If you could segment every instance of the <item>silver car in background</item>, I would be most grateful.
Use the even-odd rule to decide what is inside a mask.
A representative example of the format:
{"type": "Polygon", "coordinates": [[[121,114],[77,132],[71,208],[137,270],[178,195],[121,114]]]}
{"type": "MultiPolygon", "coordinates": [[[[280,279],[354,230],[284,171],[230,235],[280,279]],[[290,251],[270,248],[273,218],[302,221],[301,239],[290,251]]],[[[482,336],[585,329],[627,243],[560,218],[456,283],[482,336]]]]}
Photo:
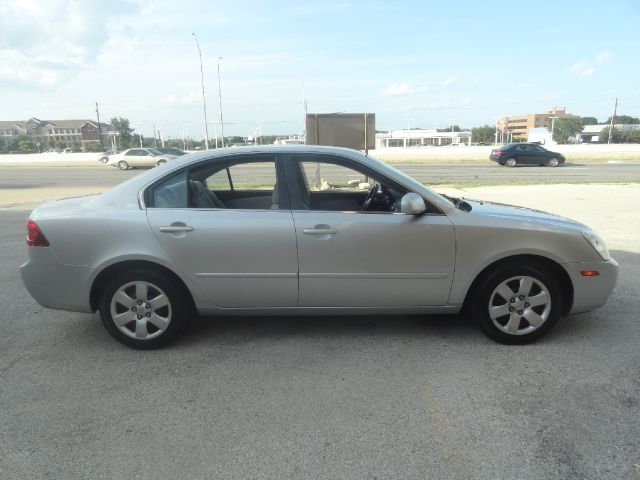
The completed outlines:
{"type": "Polygon", "coordinates": [[[616,283],[618,264],[610,258],[603,240],[589,228],[575,221],[528,209],[442,196],[393,168],[359,152],[334,147],[276,146],[217,150],[188,155],[141,174],[100,195],[51,201],[33,210],[28,221],[28,260],[20,269],[29,293],[44,307],[91,313],[99,310],[105,328],[120,342],[136,348],[156,348],[178,337],[195,314],[219,315],[348,314],[454,314],[465,310],[488,336],[502,343],[528,343],[547,333],[562,315],[587,311],[603,305],[616,283]]]}
{"type": "Polygon", "coordinates": [[[150,167],[162,165],[173,159],[177,158],[177,155],[167,154],[160,151],[154,148],[133,148],[127,150],[120,154],[116,154],[108,157],[107,162],[110,165],[115,166],[122,170],[126,170],[130,168],[141,167],[150,167]]]}

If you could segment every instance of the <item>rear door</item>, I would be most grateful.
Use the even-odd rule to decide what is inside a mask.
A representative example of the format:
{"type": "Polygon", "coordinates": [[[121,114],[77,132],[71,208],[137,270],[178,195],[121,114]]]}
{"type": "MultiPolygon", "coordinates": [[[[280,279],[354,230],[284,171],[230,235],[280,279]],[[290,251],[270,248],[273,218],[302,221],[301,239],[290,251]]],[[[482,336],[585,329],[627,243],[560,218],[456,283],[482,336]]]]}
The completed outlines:
{"type": "Polygon", "coordinates": [[[148,221],[162,247],[178,266],[200,289],[206,293],[214,304],[223,307],[296,307],[298,293],[296,236],[286,190],[277,189],[277,184],[284,185],[284,177],[273,156],[247,157],[236,156],[234,165],[243,164],[242,174],[227,178],[225,165],[217,161],[201,162],[198,166],[178,173],[152,188],[146,198],[151,206],[147,210],[148,221]],[[230,202],[232,189],[230,184],[242,192],[242,197],[255,199],[241,204],[230,202]],[[228,191],[224,202],[215,192],[228,191]]]}

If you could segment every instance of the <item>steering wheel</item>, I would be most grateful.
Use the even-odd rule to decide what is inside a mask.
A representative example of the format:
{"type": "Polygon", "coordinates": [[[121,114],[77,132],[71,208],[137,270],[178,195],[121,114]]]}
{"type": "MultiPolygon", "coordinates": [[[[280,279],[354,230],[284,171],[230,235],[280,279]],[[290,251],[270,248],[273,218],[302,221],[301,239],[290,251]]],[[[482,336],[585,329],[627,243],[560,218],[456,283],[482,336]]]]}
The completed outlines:
{"type": "Polygon", "coordinates": [[[369,207],[377,192],[378,192],[379,186],[377,182],[374,182],[374,184],[368,193],[366,198],[363,204],[362,211],[368,211],[369,207]]]}

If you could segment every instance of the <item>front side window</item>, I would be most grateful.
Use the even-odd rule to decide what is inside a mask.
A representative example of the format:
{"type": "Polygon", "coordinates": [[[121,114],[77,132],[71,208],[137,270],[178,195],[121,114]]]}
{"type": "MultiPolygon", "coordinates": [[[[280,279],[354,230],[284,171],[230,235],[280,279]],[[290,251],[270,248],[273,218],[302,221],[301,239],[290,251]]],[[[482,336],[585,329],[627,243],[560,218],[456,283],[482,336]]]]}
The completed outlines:
{"type": "Polygon", "coordinates": [[[296,186],[299,191],[296,197],[296,209],[328,211],[393,213],[400,211],[401,198],[408,191],[404,188],[396,185],[379,175],[373,176],[363,170],[327,161],[311,161],[299,159],[298,165],[299,173],[299,179],[296,186]]]}

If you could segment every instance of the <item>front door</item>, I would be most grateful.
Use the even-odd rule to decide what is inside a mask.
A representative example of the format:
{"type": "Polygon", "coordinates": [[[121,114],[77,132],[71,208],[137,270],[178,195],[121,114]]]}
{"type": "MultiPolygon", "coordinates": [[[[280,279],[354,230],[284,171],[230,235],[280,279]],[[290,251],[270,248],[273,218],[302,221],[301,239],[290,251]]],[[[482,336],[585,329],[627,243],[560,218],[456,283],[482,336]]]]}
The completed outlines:
{"type": "Polygon", "coordinates": [[[298,245],[299,273],[299,305],[323,307],[388,307],[442,305],[447,303],[452,282],[455,256],[455,239],[453,226],[444,214],[428,214],[417,216],[397,213],[396,203],[406,191],[386,183],[385,178],[374,178],[371,173],[334,163],[306,161],[302,158],[293,164],[301,165],[302,178],[301,187],[309,190],[301,195],[307,199],[293,211],[298,245]],[[374,198],[375,208],[363,211],[369,192],[382,184],[380,198],[374,198]]]}

